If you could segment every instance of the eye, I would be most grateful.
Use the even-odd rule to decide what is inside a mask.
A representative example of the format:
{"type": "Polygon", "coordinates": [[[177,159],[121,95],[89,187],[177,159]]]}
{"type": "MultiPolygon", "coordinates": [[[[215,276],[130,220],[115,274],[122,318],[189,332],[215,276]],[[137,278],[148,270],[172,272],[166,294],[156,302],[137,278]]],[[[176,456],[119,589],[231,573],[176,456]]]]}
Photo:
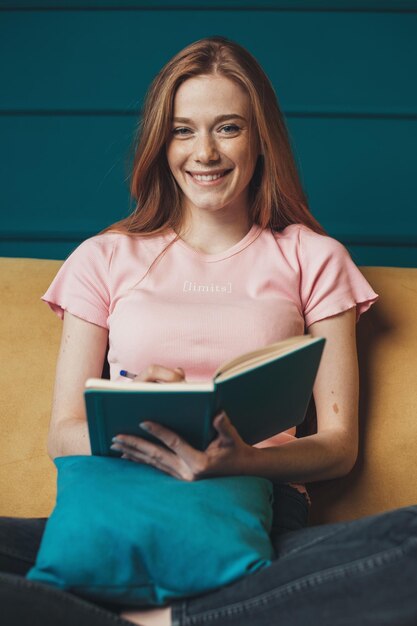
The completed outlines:
{"type": "Polygon", "coordinates": [[[175,128],[172,130],[172,134],[179,136],[184,136],[190,132],[191,132],[190,130],[184,127],[178,127],[180,128],[175,128]]]}
{"type": "Polygon", "coordinates": [[[232,134],[238,132],[240,129],[241,128],[234,124],[229,124],[223,127],[219,130],[226,131],[226,134],[232,134]]]}

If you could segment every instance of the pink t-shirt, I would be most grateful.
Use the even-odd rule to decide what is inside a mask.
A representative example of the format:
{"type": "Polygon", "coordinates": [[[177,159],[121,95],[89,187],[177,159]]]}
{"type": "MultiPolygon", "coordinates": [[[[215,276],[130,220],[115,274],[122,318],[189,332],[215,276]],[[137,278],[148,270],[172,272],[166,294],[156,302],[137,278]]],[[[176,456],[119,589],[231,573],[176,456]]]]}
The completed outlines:
{"type": "MultiPolygon", "coordinates": [[[[153,362],[170,368],[183,367],[187,381],[209,381],[220,364],[243,353],[292,336],[304,334],[312,323],[355,307],[357,319],[378,297],[354,263],[345,247],[333,238],[317,234],[304,225],[292,224],[279,233],[254,225],[242,240],[222,253],[208,254],[195,250],[181,239],[173,242],[151,268],[153,262],[168,244],[177,237],[173,230],[150,238],[113,233],[107,233],[87,239],[66,260],[43,298],[62,319],[64,310],[109,330],[109,362],[111,379],[118,379],[121,368],[137,373],[153,362]]],[[[295,437],[295,428],[267,440],[264,445],[280,445],[295,437]]]]}

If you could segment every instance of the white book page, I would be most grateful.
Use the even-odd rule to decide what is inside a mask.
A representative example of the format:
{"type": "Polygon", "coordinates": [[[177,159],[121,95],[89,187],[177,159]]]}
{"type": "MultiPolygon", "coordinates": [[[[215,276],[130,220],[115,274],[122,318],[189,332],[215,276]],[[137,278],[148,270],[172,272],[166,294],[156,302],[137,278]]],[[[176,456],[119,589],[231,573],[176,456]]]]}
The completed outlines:
{"type": "Polygon", "coordinates": [[[315,340],[309,335],[301,335],[284,340],[245,354],[221,365],[216,371],[214,375],[214,379],[218,380],[223,380],[230,375],[234,375],[244,371],[262,363],[265,363],[275,359],[278,356],[290,353],[306,343],[310,343],[315,340]]]}
{"type": "Polygon", "coordinates": [[[119,381],[113,381],[102,379],[91,378],[86,381],[85,389],[96,389],[114,391],[120,391],[133,392],[137,391],[150,392],[160,392],[185,391],[189,392],[196,391],[213,391],[214,387],[213,382],[186,382],[168,383],[146,382],[136,382],[128,379],[119,381]]]}

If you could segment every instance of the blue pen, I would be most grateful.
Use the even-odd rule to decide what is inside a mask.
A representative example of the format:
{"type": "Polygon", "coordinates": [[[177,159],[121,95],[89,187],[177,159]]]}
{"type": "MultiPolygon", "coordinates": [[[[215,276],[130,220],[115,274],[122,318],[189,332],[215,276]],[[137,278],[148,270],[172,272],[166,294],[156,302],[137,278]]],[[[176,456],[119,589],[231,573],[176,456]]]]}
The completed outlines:
{"type": "Polygon", "coordinates": [[[126,377],[132,379],[136,378],[136,374],[130,372],[126,370],[120,370],[120,375],[124,377],[126,377]]]}

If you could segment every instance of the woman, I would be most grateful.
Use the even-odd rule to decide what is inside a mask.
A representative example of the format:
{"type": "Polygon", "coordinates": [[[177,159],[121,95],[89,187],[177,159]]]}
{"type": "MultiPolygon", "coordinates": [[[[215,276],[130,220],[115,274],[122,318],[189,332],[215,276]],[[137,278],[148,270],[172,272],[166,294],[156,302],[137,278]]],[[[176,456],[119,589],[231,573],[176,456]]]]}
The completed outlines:
{"type": "MultiPolygon", "coordinates": [[[[270,567],[206,596],[152,611],[122,611],[120,617],[70,595],[4,574],[2,589],[9,599],[25,597],[32,615],[44,615],[38,599],[47,596],[46,613],[51,624],[65,601],[67,622],[161,624],[270,624],[275,618],[284,623],[348,624],[361,610],[370,624],[412,624],[417,612],[409,601],[404,581],[416,571],[411,551],[416,549],[416,511],[413,507],[348,523],[307,529],[309,498],[303,483],[346,475],[356,462],[358,443],[358,381],[355,323],[377,298],[341,244],[326,235],[308,209],[295,166],[283,118],[272,87],[256,60],[242,47],[219,36],[195,42],[176,55],[157,75],[147,95],[130,185],[138,205],[131,216],[85,242],[69,257],[43,298],[64,321],[48,444],[50,457],[91,453],[81,391],[87,378],[101,375],[107,347],[111,378],[116,378],[122,368],[135,372],[140,381],[208,380],[220,362],[265,344],[306,332],[327,339],[314,390],[317,418],[317,433],[298,439],[292,429],[252,447],[242,441],[225,414],[214,417],[218,438],[201,453],[161,426],[148,422],[148,428],[166,447],[120,433],[113,447],[133,462],[148,463],[184,481],[215,475],[251,474],[271,479],[275,485],[273,539],[277,558],[270,567]],[[375,590],[384,585],[384,597],[375,602],[375,590]],[[357,604],[350,608],[346,594],[354,594],[357,604]]],[[[41,520],[21,522],[30,545],[24,555],[16,519],[3,521],[4,534],[15,532],[15,559],[9,558],[7,572],[23,573],[34,558],[43,529],[41,520]]]]}

